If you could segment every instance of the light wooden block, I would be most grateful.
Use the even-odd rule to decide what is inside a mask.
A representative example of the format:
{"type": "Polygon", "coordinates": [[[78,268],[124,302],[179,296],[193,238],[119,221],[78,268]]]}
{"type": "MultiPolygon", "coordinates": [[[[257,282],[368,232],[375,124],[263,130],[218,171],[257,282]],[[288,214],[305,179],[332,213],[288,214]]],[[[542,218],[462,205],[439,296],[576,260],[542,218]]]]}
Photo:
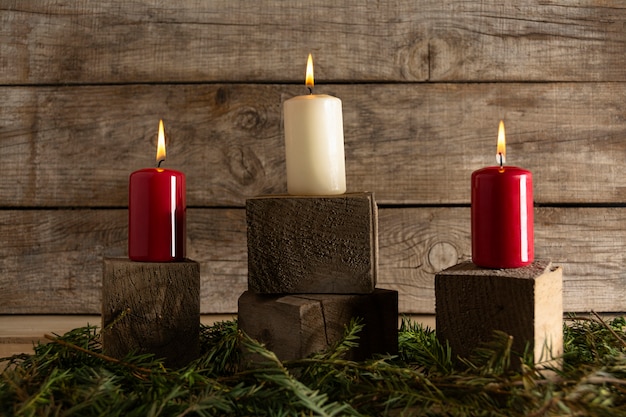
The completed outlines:
{"type": "Polygon", "coordinates": [[[557,364],[548,360],[560,357],[563,351],[562,268],[553,266],[548,260],[538,260],[526,267],[510,269],[487,269],[478,267],[471,262],[464,262],[436,274],[435,281],[436,313],[436,330],[438,338],[443,342],[448,341],[455,356],[468,357],[474,349],[483,343],[492,340],[494,331],[499,330],[513,336],[512,350],[515,355],[512,361],[512,366],[516,366],[527,345],[533,353],[535,363],[557,364]]]}
{"type": "Polygon", "coordinates": [[[244,292],[239,299],[238,323],[241,330],[263,343],[282,360],[290,360],[303,358],[315,352],[326,349],[342,337],[346,326],[352,318],[360,317],[365,325],[359,339],[359,346],[351,351],[349,359],[362,360],[370,357],[376,353],[396,354],[398,349],[398,291],[376,289],[372,294],[317,294],[277,295],[257,294],[250,291],[244,292]]]}
{"type": "Polygon", "coordinates": [[[166,365],[173,367],[181,367],[199,356],[200,304],[200,268],[197,262],[189,260],[178,262],[157,263],[149,262],[134,262],[126,258],[110,258],[104,260],[104,268],[102,288],[102,337],[104,353],[116,358],[122,358],[131,352],[152,353],[158,358],[164,358],[166,365]]]}
{"type": "Polygon", "coordinates": [[[372,193],[352,193],[336,196],[265,196],[248,199],[246,205],[248,255],[248,286],[251,291],[268,294],[305,293],[363,294],[373,292],[376,285],[378,262],[377,225],[377,207],[372,193]]]}

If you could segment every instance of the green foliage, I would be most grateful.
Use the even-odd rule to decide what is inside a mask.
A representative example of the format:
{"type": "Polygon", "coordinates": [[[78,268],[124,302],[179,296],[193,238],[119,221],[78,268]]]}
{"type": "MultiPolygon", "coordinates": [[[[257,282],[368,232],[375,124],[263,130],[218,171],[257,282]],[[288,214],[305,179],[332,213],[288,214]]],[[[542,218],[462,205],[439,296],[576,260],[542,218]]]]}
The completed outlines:
{"type": "Polygon", "coordinates": [[[35,416],[366,416],[372,415],[475,416],[626,416],[626,369],[625,318],[619,318],[607,323],[597,316],[569,319],[564,329],[565,352],[559,369],[537,369],[527,356],[518,370],[511,367],[511,337],[498,332],[469,359],[455,359],[448,346],[439,342],[434,331],[404,319],[399,332],[399,352],[397,356],[380,356],[361,362],[350,361],[347,354],[357,343],[362,324],[355,320],[347,326],[343,339],[327,350],[299,360],[281,362],[271,351],[239,331],[235,321],[218,323],[201,331],[202,356],[182,369],[167,369],[162,361],[149,355],[130,355],[120,361],[102,355],[100,335],[95,327],[78,328],[37,347],[32,355],[18,355],[0,360],[0,415],[35,416]]]}

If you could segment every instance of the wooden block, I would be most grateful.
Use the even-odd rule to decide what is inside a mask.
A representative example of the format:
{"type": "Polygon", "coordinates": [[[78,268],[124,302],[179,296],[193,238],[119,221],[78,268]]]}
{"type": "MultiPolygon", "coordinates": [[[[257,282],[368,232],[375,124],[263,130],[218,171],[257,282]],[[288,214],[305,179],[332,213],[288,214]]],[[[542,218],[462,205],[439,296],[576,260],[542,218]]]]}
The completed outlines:
{"type": "Polygon", "coordinates": [[[180,367],[199,356],[200,296],[200,268],[197,262],[189,260],[178,262],[157,263],[147,262],[133,262],[126,258],[109,258],[104,260],[104,267],[102,291],[102,337],[104,353],[117,358],[122,358],[130,352],[151,353],[160,358],[164,358],[167,365],[171,367],[180,367]]]}
{"type": "Polygon", "coordinates": [[[436,329],[438,338],[443,342],[448,341],[454,354],[460,357],[468,357],[475,348],[493,338],[493,331],[499,330],[513,336],[512,350],[515,355],[512,359],[511,365],[516,366],[527,345],[533,351],[535,364],[544,363],[551,358],[561,357],[563,349],[562,269],[551,265],[551,261],[538,260],[526,267],[510,269],[487,269],[478,267],[471,262],[464,262],[436,274],[435,281],[436,313],[436,329]]]}
{"type": "Polygon", "coordinates": [[[313,353],[327,348],[340,339],[344,333],[345,327],[352,318],[358,317],[362,319],[365,326],[359,337],[359,346],[350,353],[350,359],[361,360],[371,357],[375,353],[397,354],[398,346],[398,292],[393,290],[376,289],[372,294],[317,294],[277,295],[257,294],[250,291],[244,292],[239,299],[238,323],[241,330],[263,343],[282,360],[290,360],[303,358],[313,353]]]}
{"type": "Polygon", "coordinates": [[[298,293],[322,293],[345,294],[371,293],[375,289],[378,264],[377,221],[377,209],[373,193],[366,192],[331,196],[265,196],[247,199],[246,206],[248,259],[248,289],[258,293],[275,294],[298,293]]]}

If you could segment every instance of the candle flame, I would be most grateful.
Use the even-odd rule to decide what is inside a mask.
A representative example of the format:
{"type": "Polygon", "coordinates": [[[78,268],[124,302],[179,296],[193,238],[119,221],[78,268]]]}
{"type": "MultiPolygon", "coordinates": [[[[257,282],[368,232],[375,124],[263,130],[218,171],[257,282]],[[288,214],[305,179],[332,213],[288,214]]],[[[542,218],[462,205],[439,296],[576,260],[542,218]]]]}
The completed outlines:
{"type": "Polygon", "coordinates": [[[496,156],[497,162],[501,167],[506,161],[506,150],[505,131],[504,124],[502,119],[499,124],[498,134],[497,147],[497,152],[496,156]]]}
{"type": "Polygon", "coordinates": [[[159,123],[158,138],[157,150],[156,157],[157,165],[158,165],[163,161],[164,161],[166,157],[165,140],[163,123],[162,118],[159,123]]]}
{"type": "Polygon", "coordinates": [[[307,61],[306,72],[306,86],[310,89],[312,89],[314,85],[314,81],[313,62],[312,55],[309,53],[307,61]]]}

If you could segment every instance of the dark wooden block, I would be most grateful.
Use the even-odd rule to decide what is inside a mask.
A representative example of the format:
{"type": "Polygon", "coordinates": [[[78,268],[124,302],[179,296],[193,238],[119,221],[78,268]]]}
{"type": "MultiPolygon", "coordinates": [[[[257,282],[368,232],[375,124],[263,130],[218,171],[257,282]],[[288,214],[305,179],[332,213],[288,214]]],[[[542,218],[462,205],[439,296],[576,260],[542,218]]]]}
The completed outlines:
{"type": "Polygon", "coordinates": [[[180,367],[199,356],[200,302],[200,269],[198,263],[190,260],[179,262],[156,263],[148,262],[133,262],[128,259],[110,258],[104,260],[104,267],[102,291],[102,333],[104,353],[116,358],[122,358],[130,352],[151,353],[160,358],[164,358],[167,365],[173,367],[180,367]]]}
{"type": "Polygon", "coordinates": [[[378,265],[377,222],[377,207],[372,193],[353,193],[337,196],[265,196],[247,199],[246,206],[248,258],[248,289],[258,293],[275,294],[300,293],[332,293],[337,294],[370,293],[375,289],[378,265]]]}
{"type": "Polygon", "coordinates": [[[516,366],[527,345],[533,351],[535,363],[544,363],[551,358],[561,357],[563,349],[562,269],[551,265],[551,261],[537,260],[529,266],[510,269],[491,269],[481,268],[470,262],[464,262],[436,274],[435,281],[436,313],[436,330],[438,338],[443,342],[447,340],[454,354],[460,357],[468,357],[475,348],[493,338],[493,331],[499,330],[513,336],[512,351],[517,354],[512,361],[512,365],[516,366]]]}
{"type": "Polygon", "coordinates": [[[303,358],[313,353],[327,348],[340,339],[344,333],[345,327],[352,318],[358,317],[362,319],[365,326],[360,335],[359,346],[350,353],[350,359],[363,360],[377,353],[396,354],[398,349],[398,292],[393,290],[376,289],[372,294],[317,294],[277,295],[257,294],[250,291],[244,292],[239,299],[238,321],[240,329],[253,338],[262,342],[282,360],[290,360],[303,358]]]}

